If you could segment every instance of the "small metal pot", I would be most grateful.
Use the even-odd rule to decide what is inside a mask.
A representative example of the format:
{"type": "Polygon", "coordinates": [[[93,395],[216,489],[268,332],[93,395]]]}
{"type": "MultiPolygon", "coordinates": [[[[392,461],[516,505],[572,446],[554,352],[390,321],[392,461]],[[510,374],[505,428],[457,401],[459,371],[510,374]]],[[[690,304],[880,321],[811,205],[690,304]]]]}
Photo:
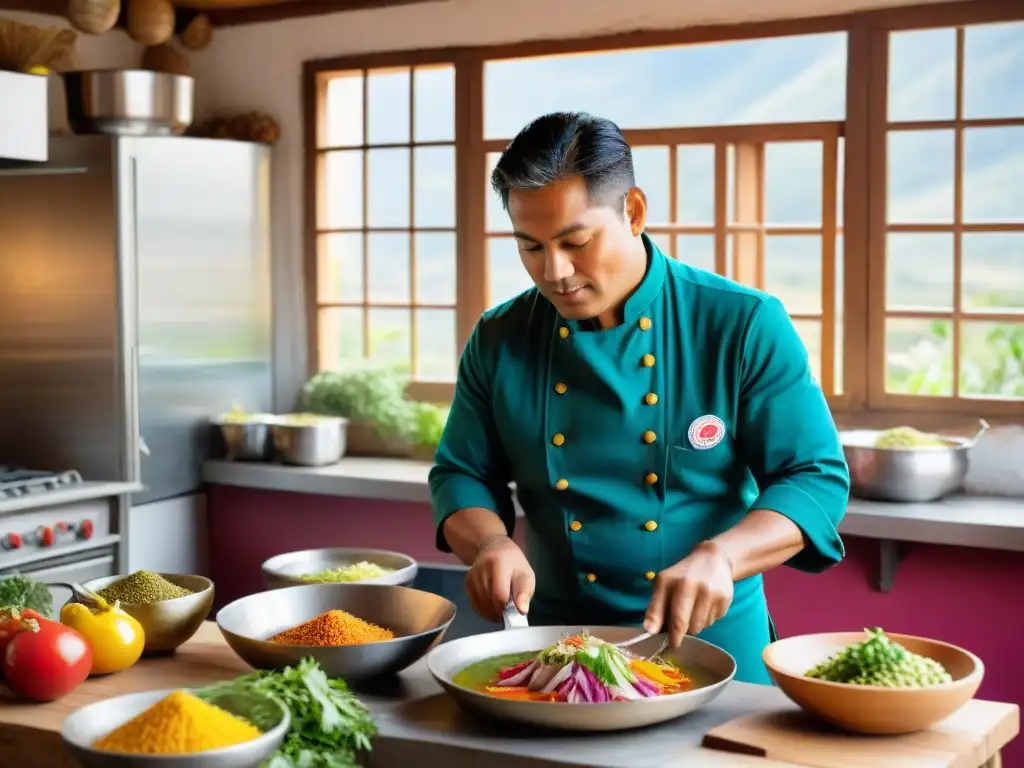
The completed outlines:
{"type": "Polygon", "coordinates": [[[302,414],[278,417],[271,425],[271,432],[276,450],[284,463],[302,466],[322,466],[337,463],[345,453],[348,419],[337,417],[302,414]]]}
{"type": "Polygon", "coordinates": [[[218,430],[223,441],[226,458],[230,460],[253,461],[268,461],[273,458],[274,448],[270,426],[276,417],[268,414],[248,414],[243,421],[226,414],[215,418],[210,421],[218,430]]]}
{"type": "Polygon", "coordinates": [[[84,70],[63,73],[68,122],[71,129],[78,134],[100,133],[138,136],[183,134],[193,121],[194,97],[194,79],[188,76],[143,70],[84,70]]]}

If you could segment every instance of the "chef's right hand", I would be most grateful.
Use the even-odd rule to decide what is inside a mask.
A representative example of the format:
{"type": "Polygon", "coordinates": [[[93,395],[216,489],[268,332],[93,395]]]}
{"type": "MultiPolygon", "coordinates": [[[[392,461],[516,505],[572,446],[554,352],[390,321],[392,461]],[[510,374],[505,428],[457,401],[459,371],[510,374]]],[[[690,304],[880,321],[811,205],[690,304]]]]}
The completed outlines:
{"type": "Polygon", "coordinates": [[[514,601],[520,613],[527,615],[535,587],[535,574],[525,555],[518,545],[507,536],[501,536],[485,541],[480,547],[466,576],[466,590],[475,611],[486,620],[499,623],[510,598],[514,601]]]}

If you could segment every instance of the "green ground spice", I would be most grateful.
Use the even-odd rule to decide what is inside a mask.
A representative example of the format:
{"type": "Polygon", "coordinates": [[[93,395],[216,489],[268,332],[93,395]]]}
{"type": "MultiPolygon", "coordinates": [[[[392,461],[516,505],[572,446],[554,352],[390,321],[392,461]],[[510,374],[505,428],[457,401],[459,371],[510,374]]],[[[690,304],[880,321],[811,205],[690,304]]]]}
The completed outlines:
{"type": "Polygon", "coordinates": [[[193,594],[190,590],[174,584],[155,573],[142,570],[133,573],[96,592],[100,597],[111,603],[118,601],[125,604],[148,604],[177,598],[193,594]]]}

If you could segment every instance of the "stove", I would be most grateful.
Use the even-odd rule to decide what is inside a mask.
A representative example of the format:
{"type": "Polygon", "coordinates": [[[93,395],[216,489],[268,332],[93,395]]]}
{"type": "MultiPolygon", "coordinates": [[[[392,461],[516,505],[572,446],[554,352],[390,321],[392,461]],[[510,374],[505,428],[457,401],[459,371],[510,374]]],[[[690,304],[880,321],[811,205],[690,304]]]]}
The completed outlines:
{"type": "Polygon", "coordinates": [[[31,470],[6,466],[0,466],[0,498],[15,498],[43,493],[65,487],[83,484],[83,479],[77,471],[71,470],[59,473],[45,471],[31,470]]]}

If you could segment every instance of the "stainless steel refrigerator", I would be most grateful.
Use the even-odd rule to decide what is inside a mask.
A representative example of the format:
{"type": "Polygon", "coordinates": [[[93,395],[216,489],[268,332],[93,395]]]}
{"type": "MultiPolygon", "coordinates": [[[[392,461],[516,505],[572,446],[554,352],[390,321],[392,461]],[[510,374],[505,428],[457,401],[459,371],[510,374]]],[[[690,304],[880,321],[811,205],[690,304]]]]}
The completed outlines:
{"type": "Polygon", "coordinates": [[[212,446],[208,417],[236,406],[258,411],[271,408],[271,317],[269,233],[270,159],[267,147],[241,142],[184,138],[83,136],[52,139],[48,163],[0,170],[0,463],[52,470],[76,469],[88,480],[141,481],[146,487],[133,504],[185,495],[201,487],[200,465],[212,446]]]}

